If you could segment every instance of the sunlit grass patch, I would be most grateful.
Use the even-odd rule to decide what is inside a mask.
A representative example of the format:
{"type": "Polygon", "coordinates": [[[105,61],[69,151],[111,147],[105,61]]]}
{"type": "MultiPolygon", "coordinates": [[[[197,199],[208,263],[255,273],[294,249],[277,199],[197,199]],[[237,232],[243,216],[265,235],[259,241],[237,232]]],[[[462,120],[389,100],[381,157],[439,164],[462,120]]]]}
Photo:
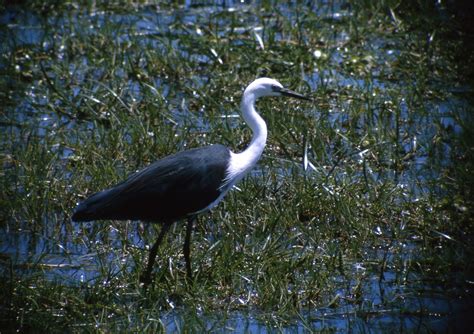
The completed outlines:
{"type": "Polygon", "coordinates": [[[308,5],[246,4],[229,8],[217,6],[140,5],[120,6],[99,3],[96,7],[68,3],[61,5],[32,4],[33,9],[7,8],[0,30],[2,38],[0,97],[4,108],[0,115],[1,205],[0,260],[2,329],[26,331],[203,331],[288,330],[345,331],[355,328],[369,331],[381,319],[410,332],[419,321],[431,329],[430,320],[452,315],[448,312],[431,310],[430,298],[442,296],[443,303],[465,311],[464,301],[472,295],[472,118],[468,66],[455,61],[455,54],[460,52],[460,40],[451,36],[457,28],[430,7],[428,16],[404,5],[394,9],[381,4],[308,5]],[[257,107],[269,126],[269,139],[260,165],[213,211],[199,218],[193,237],[191,256],[195,282],[186,282],[183,248],[185,234],[183,221],[174,225],[159,251],[152,285],[144,290],[138,282],[149,250],[161,227],[140,222],[71,223],[70,216],[77,202],[94,192],[110,186],[161,157],[190,148],[221,142],[236,151],[246,148],[251,135],[238,110],[244,86],[259,76],[270,76],[313,99],[312,103],[274,99],[257,102],[257,107]]]}

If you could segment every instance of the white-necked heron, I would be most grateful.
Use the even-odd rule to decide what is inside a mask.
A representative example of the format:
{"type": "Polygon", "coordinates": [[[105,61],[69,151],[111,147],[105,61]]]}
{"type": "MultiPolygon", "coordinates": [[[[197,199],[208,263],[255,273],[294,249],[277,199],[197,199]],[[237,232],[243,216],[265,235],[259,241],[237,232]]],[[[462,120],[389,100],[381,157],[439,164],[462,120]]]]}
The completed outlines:
{"type": "Polygon", "coordinates": [[[191,235],[194,221],[198,214],[209,210],[218,204],[229,190],[251,170],[260,158],[266,144],[267,134],[266,123],[256,111],[255,103],[258,98],[268,96],[286,96],[309,100],[307,97],[285,88],[276,80],[268,78],[259,78],[251,83],[244,91],[241,103],[241,111],[244,119],[253,132],[253,137],[247,149],[240,153],[235,153],[223,145],[215,145],[183,151],[157,161],[111,188],[94,194],[77,206],[72,217],[73,221],[114,220],[138,220],[161,223],[162,227],[159,236],[150,250],[147,268],[140,280],[146,284],[151,281],[151,275],[158,248],[164,236],[173,222],[187,217],[187,227],[183,251],[186,263],[187,274],[190,279],[192,275],[189,253],[191,235]]]}

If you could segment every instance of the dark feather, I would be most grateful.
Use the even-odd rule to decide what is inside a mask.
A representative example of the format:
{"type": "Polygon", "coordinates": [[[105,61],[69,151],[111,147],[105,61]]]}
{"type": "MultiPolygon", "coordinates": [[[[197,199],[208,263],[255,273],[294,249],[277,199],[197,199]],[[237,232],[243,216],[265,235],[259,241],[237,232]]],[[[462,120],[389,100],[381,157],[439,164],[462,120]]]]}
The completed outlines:
{"type": "Polygon", "coordinates": [[[188,150],[164,158],[150,165],[141,171],[131,175],[127,180],[111,188],[92,195],[77,207],[72,217],[73,221],[86,221],[106,219],[126,220],[130,219],[135,220],[171,222],[201,210],[205,208],[217,199],[221,192],[220,187],[225,177],[231,152],[223,145],[213,145],[207,147],[188,150]]]}

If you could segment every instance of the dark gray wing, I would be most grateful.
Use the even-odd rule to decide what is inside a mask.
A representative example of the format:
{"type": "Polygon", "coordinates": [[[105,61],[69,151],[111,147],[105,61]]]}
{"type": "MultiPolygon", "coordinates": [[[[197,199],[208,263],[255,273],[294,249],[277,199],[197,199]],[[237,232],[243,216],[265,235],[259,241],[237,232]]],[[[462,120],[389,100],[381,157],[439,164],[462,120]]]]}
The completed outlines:
{"type": "Polygon", "coordinates": [[[107,219],[125,220],[129,219],[151,221],[172,221],[182,218],[189,214],[203,209],[216,200],[221,193],[220,187],[226,175],[230,152],[224,145],[213,145],[206,147],[184,151],[157,161],[139,172],[131,175],[128,179],[112,188],[96,193],[80,204],[76,209],[72,217],[73,221],[85,221],[107,219]]]}

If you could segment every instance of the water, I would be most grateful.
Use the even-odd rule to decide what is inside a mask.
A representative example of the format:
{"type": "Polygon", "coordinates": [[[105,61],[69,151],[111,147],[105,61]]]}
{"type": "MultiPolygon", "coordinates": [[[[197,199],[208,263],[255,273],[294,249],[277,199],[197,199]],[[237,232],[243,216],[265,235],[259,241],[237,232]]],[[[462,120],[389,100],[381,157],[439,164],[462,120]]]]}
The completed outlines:
{"type": "MultiPolygon", "coordinates": [[[[356,277],[364,277],[362,286],[356,280],[348,284],[345,276],[333,277],[334,282],[340,286],[334,300],[329,302],[327,307],[316,309],[309,307],[300,311],[300,320],[291,321],[289,325],[279,328],[289,332],[302,333],[308,329],[319,330],[329,329],[338,333],[375,331],[383,332],[390,328],[407,332],[416,331],[432,331],[441,332],[448,331],[463,332],[469,329],[471,311],[474,306],[471,291],[448,291],[442,286],[431,286],[412,273],[400,280],[399,271],[392,271],[389,266],[383,274],[375,273],[363,263],[354,263],[347,270],[357,272],[356,277]],[[464,298],[452,298],[463,294],[464,298]]],[[[107,278],[111,279],[133,269],[136,261],[129,255],[115,256],[114,249],[137,247],[142,253],[145,260],[145,242],[142,237],[143,225],[139,223],[128,223],[126,228],[120,226],[121,232],[111,225],[98,234],[93,223],[72,224],[74,231],[68,231],[65,224],[59,235],[55,235],[54,228],[45,225],[43,230],[38,232],[32,231],[27,224],[22,224],[18,230],[3,230],[0,234],[0,254],[12,264],[15,271],[19,270],[26,274],[41,271],[48,279],[75,286],[99,284],[106,286],[111,283],[107,280],[102,281],[104,267],[108,272],[107,278]],[[74,238],[82,235],[81,244],[75,243],[74,238]],[[104,243],[108,245],[109,253],[104,253],[104,243]]],[[[266,333],[275,330],[271,324],[260,320],[258,311],[248,313],[236,311],[230,313],[224,320],[211,314],[201,314],[208,328],[220,328],[240,332],[245,331],[266,333]]],[[[168,333],[173,333],[187,321],[188,311],[180,306],[180,300],[167,299],[172,310],[163,313],[160,320],[166,327],[168,333]]],[[[416,243],[399,245],[403,261],[416,261],[419,255],[416,243]]],[[[367,253],[367,258],[380,258],[385,256],[390,264],[399,256],[398,251],[393,253],[389,250],[375,249],[367,253]],[[380,253],[375,256],[368,253],[380,253]]],[[[247,301],[235,298],[230,304],[245,305],[247,301]]],[[[10,267],[1,267],[2,275],[9,276],[10,267]]],[[[380,229],[375,233],[384,234],[380,229]]]]}
{"type": "MultiPolygon", "coordinates": [[[[333,63],[366,62],[374,67],[374,80],[368,81],[334,70],[315,71],[303,78],[313,91],[322,86],[329,91],[345,92],[348,98],[344,104],[330,97],[328,110],[310,109],[304,113],[340,132],[340,146],[328,145],[326,154],[335,165],[327,166],[329,172],[317,164],[319,154],[311,146],[294,161],[275,159],[281,177],[296,171],[315,177],[332,177],[337,183],[352,182],[366,178],[375,184],[391,180],[403,188],[410,201],[416,201],[429,191],[426,183],[439,177],[439,166],[432,168],[427,149],[440,128],[459,134],[462,130],[453,115],[467,109],[470,104],[463,98],[434,99],[426,103],[426,114],[413,114],[407,103],[409,82],[391,81],[376,71],[386,63],[400,56],[401,52],[397,47],[403,41],[374,37],[371,58],[350,58],[350,50],[342,46],[348,39],[347,33],[342,33],[333,39],[342,45],[327,54],[323,47],[307,50],[313,54],[316,62],[326,57],[333,63]],[[366,89],[378,93],[371,101],[375,104],[355,122],[363,138],[368,124],[376,124],[383,117],[390,117],[390,127],[398,127],[398,148],[407,157],[402,169],[373,170],[367,160],[372,150],[347,139],[348,110],[358,103],[366,104],[368,100],[359,99],[352,93],[366,89]],[[364,167],[358,172],[348,175],[338,162],[338,156],[342,151],[347,160],[364,167]],[[313,165],[303,172],[303,158],[313,165]]],[[[158,10],[151,6],[132,13],[122,14],[99,11],[52,18],[46,22],[33,12],[7,8],[0,17],[3,54],[18,45],[53,54],[53,58],[44,61],[50,65],[62,62],[67,55],[63,40],[73,26],[80,34],[93,37],[96,31],[105,25],[117,25],[114,43],[122,45],[136,39],[145,47],[165,53],[171,50],[199,67],[211,63],[221,67],[226,58],[213,48],[183,43],[180,37],[190,33],[194,38],[208,34],[206,22],[214,20],[217,30],[211,33],[222,39],[233,37],[234,46],[252,42],[248,38],[250,31],[256,48],[268,48],[268,37],[262,29],[260,16],[253,13],[252,4],[230,1],[218,6],[187,3],[178,10],[158,10]],[[236,26],[231,25],[237,13],[241,13],[236,26]]],[[[414,240],[412,244],[387,245],[386,249],[366,249],[367,259],[385,258],[389,264],[383,273],[374,272],[364,263],[354,262],[349,270],[364,278],[362,285],[355,281],[347,283],[346,277],[334,277],[335,284],[340,286],[334,299],[325,308],[302,310],[299,318],[279,330],[300,333],[308,329],[341,332],[383,332],[387,327],[407,331],[462,331],[469,327],[468,313],[473,309],[472,292],[446,294],[441,286],[429,286],[420,278],[410,274],[402,279],[393,261],[416,261],[418,244],[414,240]],[[462,294],[465,298],[453,298],[462,294]]],[[[16,271],[33,272],[28,265],[36,265],[49,279],[71,285],[94,284],[104,276],[102,272],[106,267],[111,278],[136,266],[133,256],[127,255],[117,258],[111,250],[133,248],[144,251],[147,243],[143,237],[146,228],[152,237],[155,231],[138,223],[129,223],[126,233],[111,225],[98,233],[93,225],[63,223],[59,229],[45,218],[42,226],[33,228],[27,223],[5,222],[0,229],[0,254],[16,271]],[[111,249],[109,254],[98,254],[104,243],[111,249]],[[77,242],[77,235],[82,235],[82,242],[77,242]]],[[[93,129],[95,122],[80,122],[72,116],[84,97],[94,104],[102,103],[94,97],[98,92],[110,89],[102,78],[107,70],[84,56],[81,61],[68,65],[73,94],[65,99],[52,100],[37,88],[38,82],[23,83],[24,87],[8,93],[17,104],[0,128],[21,143],[24,127],[32,126],[39,141],[54,136],[54,131],[61,127],[93,129]],[[44,113],[44,105],[51,105],[65,111],[63,115],[56,112],[44,113]]],[[[145,88],[174,106],[169,112],[169,121],[183,129],[192,124],[192,131],[208,133],[212,128],[205,120],[206,107],[201,105],[199,114],[191,114],[186,95],[164,78],[154,78],[154,86],[146,88],[136,79],[130,79],[122,67],[115,71],[116,77],[127,78],[116,101],[131,110],[144,99],[145,88]]],[[[239,332],[271,332],[277,329],[261,321],[258,311],[250,314],[234,311],[226,321],[206,314],[203,318],[209,330],[217,323],[218,327],[239,332]]],[[[314,6],[310,12],[338,25],[352,15],[344,2],[323,2],[321,6],[314,6]]],[[[170,333],[180,328],[186,317],[186,311],[175,305],[161,320],[170,333]]],[[[28,75],[28,71],[40,71],[33,64],[29,53],[25,50],[14,67],[19,74],[28,75]]],[[[291,5],[280,5],[280,13],[293,25],[304,23],[304,18],[291,5]]],[[[200,90],[210,81],[208,76],[196,76],[189,85],[195,97],[200,98],[200,90]]],[[[64,161],[74,157],[74,151],[56,142],[50,149],[64,161]]],[[[442,146],[438,162],[441,166],[450,164],[450,145],[442,146]]],[[[385,164],[393,164],[393,143],[380,143],[380,149],[388,151],[385,164]]],[[[65,78],[57,78],[54,71],[44,71],[50,80],[68,84],[65,78]]],[[[374,231],[380,238],[393,232],[379,225],[374,231]]],[[[229,117],[223,120],[231,127],[242,120],[229,117]]],[[[285,41],[288,37],[278,32],[273,38],[277,41],[285,41]]],[[[263,167],[251,175],[257,178],[266,173],[263,167]]],[[[10,268],[2,265],[1,273],[8,277],[10,268]]],[[[8,59],[2,58],[0,68],[8,68],[8,59]]],[[[108,119],[114,116],[104,111],[103,118],[108,119]]],[[[325,190],[335,191],[330,183],[325,190]]],[[[469,87],[460,90],[472,92],[469,87]]],[[[233,300],[237,304],[246,300],[233,300]]]]}

